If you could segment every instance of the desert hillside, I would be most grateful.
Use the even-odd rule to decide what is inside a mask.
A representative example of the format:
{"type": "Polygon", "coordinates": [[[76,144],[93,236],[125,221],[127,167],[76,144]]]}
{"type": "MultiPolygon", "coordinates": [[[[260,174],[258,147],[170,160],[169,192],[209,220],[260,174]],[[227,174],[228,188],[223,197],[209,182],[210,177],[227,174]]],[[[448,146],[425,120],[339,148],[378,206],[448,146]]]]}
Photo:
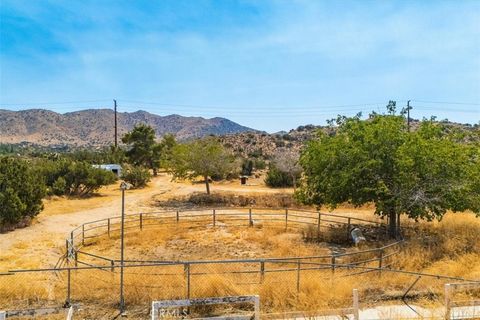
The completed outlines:
{"type": "MultiPolygon", "coordinates": [[[[112,144],[114,135],[114,113],[111,109],[85,110],[62,114],[42,109],[32,109],[19,111],[0,110],[0,143],[11,144],[26,142],[43,146],[65,145],[70,146],[87,146],[98,147],[112,144]]],[[[187,117],[176,115],[160,116],[143,111],[118,113],[118,129],[119,137],[130,130],[138,123],[146,123],[154,128],[159,137],[167,133],[172,133],[180,140],[202,137],[210,134],[221,135],[251,131],[255,130],[240,125],[227,119],[218,117],[209,119],[198,117],[187,117]]]]}

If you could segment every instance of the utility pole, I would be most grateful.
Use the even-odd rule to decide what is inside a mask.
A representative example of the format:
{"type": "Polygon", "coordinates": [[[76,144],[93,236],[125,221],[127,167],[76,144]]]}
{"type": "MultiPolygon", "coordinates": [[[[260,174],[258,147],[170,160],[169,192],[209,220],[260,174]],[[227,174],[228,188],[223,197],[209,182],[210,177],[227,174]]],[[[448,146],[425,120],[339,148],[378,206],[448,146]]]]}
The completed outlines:
{"type": "Polygon", "coordinates": [[[114,141],[115,149],[117,149],[118,145],[117,126],[117,103],[115,99],[114,100],[114,131],[115,139],[114,141]]]}
{"type": "Polygon", "coordinates": [[[408,100],[407,103],[407,122],[408,132],[410,132],[410,108],[411,110],[410,104],[410,100],[408,100]]]}

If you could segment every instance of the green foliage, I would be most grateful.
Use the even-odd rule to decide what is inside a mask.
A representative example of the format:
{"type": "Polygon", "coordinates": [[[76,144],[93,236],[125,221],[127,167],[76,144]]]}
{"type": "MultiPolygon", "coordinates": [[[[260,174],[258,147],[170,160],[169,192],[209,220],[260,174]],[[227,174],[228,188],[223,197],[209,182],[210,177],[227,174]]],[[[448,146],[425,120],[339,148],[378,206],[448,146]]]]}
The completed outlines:
{"type": "Polygon", "coordinates": [[[289,173],[281,171],[273,164],[270,164],[265,181],[266,185],[270,187],[277,188],[293,187],[293,185],[294,185],[292,176],[289,173]]]}
{"type": "Polygon", "coordinates": [[[126,151],[126,155],[130,164],[137,166],[142,166],[153,170],[154,175],[156,175],[159,168],[167,163],[171,154],[171,150],[176,144],[174,136],[169,134],[164,137],[161,143],[157,143],[155,139],[155,132],[152,127],[144,124],[140,124],[135,126],[133,130],[122,137],[122,142],[128,145],[128,150],[126,151]]]}
{"type": "Polygon", "coordinates": [[[133,188],[141,188],[145,187],[150,180],[151,176],[149,170],[143,167],[137,166],[126,166],[123,170],[122,178],[133,186],[133,188]]]}
{"type": "Polygon", "coordinates": [[[241,175],[248,176],[249,176],[252,174],[253,168],[253,161],[249,159],[247,159],[242,162],[241,175]]]}
{"type": "Polygon", "coordinates": [[[209,178],[214,177],[224,177],[236,170],[236,165],[235,158],[225,149],[223,145],[214,138],[208,138],[185,144],[179,144],[172,148],[172,155],[169,164],[169,171],[174,174],[174,178],[181,178],[194,179],[199,176],[203,177],[206,185],[207,194],[210,194],[209,178]]]}
{"type": "Polygon", "coordinates": [[[253,166],[255,170],[262,170],[266,168],[267,166],[266,162],[264,160],[256,158],[257,159],[253,159],[253,166]]]}
{"type": "Polygon", "coordinates": [[[466,143],[462,144],[446,133],[442,125],[428,120],[421,121],[419,130],[411,133],[407,132],[404,117],[394,115],[394,102],[389,104],[389,115],[374,114],[366,121],[361,121],[359,115],[352,118],[340,117],[330,124],[336,124],[336,134],[328,135],[320,132],[318,138],[308,144],[301,157],[301,164],[305,170],[302,188],[296,195],[302,202],[319,206],[326,205],[333,208],[342,203],[348,202],[358,206],[372,201],[376,206],[376,214],[390,217],[390,232],[392,236],[397,234],[397,215],[404,214],[413,219],[440,219],[449,210],[458,211],[470,209],[480,213],[480,197],[479,180],[480,154],[478,146],[466,143]]]}
{"type": "Polygon", "coordinates": [[[0,226],[13,225],[27,219],[35,216],[43,209],[42,200],[45,194],[45,186],[42,181],[26,161],[19,159],[8,157],[2,157],[0,161],[0,226]]]}
{"type": "Polygon", "coordinates": [[[112,183],[116,181],[116,176],[112,172],[93,167],[90,163],[78,161],[73,161],[69,159],[61,159],[57,160],[41,160],[36,163],[36,168],[44,180],[49,190],[49,194],[84,196],[90,195],[95,192],[101,187],[112,183]]]}

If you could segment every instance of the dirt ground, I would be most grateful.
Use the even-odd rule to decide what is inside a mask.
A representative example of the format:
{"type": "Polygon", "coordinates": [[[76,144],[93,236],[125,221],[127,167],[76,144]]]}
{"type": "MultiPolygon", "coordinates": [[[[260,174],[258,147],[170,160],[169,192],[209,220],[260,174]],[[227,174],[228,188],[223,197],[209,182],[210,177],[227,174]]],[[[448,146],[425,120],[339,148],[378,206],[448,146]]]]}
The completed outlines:
{"type": "MultiPolygon", "coordinates": [[[[34,220],[30,226],[0,235],[0,272],[17,268],[28,268],[51,267],[55,265],[64,247],[65,239],[71,230],[85,222],[120,215],[121,211],[121,194],[117,183],[101,189],[96,196],[86,199],[51,198],[45,201],[45,209],[34,220]]],[[[148,187],[140,190],[130,190],[126,192],[126,213],[147,212],[155,210],[153,199],[167,199],[177,196],[187,195],[194,192],[204,192],[205,186],[201,183],[181,182],[171,182],[171,175],[161,174],[152,180],[148,187]]],[[[212,191],[225,191],[239,193],[252,193],[256,192],[271,193],[292,192],[292,189],[273,189],[266,187],[261,179],[251,179],[248,185],[242,187],[238,181],[229,181],[212,184],[212,191]]]]}

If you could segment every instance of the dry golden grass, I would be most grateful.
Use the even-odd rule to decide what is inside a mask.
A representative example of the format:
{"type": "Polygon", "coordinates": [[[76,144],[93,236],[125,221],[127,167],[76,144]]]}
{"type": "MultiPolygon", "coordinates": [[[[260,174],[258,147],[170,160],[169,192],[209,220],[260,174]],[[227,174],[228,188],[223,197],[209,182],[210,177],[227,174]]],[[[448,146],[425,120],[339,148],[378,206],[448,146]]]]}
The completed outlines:
{"type": "MultiPolygon", "coordinates": [[[[333,279],[331,270],[301,271],[300,292],[297,294],[297,272],[267,272],[262,282],[259,272],[249,274],[243,273],[225,274],[224,271],[239,271],[241,267],[258,270],[259,266],[246,265],[242,266],[221,265],[217,266],[194,266],[191,271],[198,274],[191,276],[191,297],[246,294],[260,294],[264,311],[311,310],[351,306],[352,288],[360,289],[361,304],[386,304],[390,298],[395,302],[415,280],[415,276],[384,272],[380,276],[378,272],[353,276],[346,276],[351,270],[337,269],[333,279]]],[[[129,232],[126,241],[127,258],[160,258],[168,260],[183,259],[211,259],[296,256],[328,253],[328,246],[302,242],[301,235],[290,232],[285,234],[283,228],[209,227],[202,224],[196,227],[177,229],[171,226],[158,226],[146,229],[142,232],[129,232]]],[[[392,267],[400,269],[474,279],[480,279],[480,219],[468,213],[454,214],[449,212],[441,222],[403,223],[415,229],[406,233],[408,241],[392,267]]],[[[129,310],[139,309],[138,314],[148,314],[148,305],[152,299],[184,298],[186,294],[186,279],[182,265],[170,266],[127,268],[125,278],[125,294],[129,310]]],[[[49,303],[62,304],[66,295],[66,273],[57,275],[51,273],[21,274],[0,277],[0,306],[7,308],[18,308],[43,305],[49,303]]],[[[85,270],[72,272],[72,300],[100,306],[106,310],[115,310],[118,299],[119,272],[85,270]]],[[[3,251],[0,257],[0,267],[13,259],[22,267],[39,267],[39,260],[24,258],[29,251],[38,250],[37,255],[58,256],[63,246],[64,232],[57,236],[43,234],[31,239],[16,242],[9,251],[3,251]]],[[[107,208],[113,200],[118,198],[117,185],[102,190],[102,196],[79,200],[63,199],[52,199],[47,201],[45,214],[52,217],[70,212],[72,217],[80,210],[89,210],[93,208],[107,208]]],[[[447,282],[457,282],[423,277],[412,290],[412,300],[423,305],[437,305],[443,301],[443,285],[447,282]]],[[[112,238],[102,237],[85,250],[118,257],[118,234],[113,234],[112,238]]],[[[359,218],[374,219],[372,206],[357,209],[342,207],[333,212],[359,218]]],[[[166,184],[166,187],[188,187],[184,194],[203,189],[202,185],[166,184]]],[[[147,200],[155,191],[156,184],[148,189],[134,191],[147,200]]],[[[243,188],[233,183],[215,184],[216,189],[233,190],[243,188]]],[[[168,199],[172,195],[167,193],[159,196],[168,199]]],[[[263,186],[253,193],[264,193],[263,186]]],[[[257,187],[241,189],[246,193],[257,187]]],[[[273,266],[267,264],[265,269],[272,271],[273,266]]]]}

